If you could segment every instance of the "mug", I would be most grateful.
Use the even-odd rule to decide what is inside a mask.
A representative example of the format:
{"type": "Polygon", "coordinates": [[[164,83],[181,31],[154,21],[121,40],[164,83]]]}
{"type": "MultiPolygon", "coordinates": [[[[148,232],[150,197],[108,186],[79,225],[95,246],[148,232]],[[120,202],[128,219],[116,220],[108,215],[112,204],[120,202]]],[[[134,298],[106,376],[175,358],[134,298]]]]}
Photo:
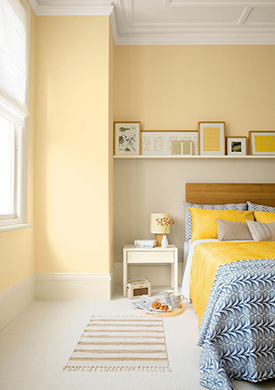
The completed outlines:
{"type": "Polygon", "coordinates": [[[164,304],[169,305],[171,305],[171,295],[173,292],[173,290],[165,290],[160,293],[160,294],[163,300],[164,304]]]}
{"type": "Polygon", "coordinates": [[[181,304],[182,300],[183,302],[184,296],[183,294],[171,294],[170,296],[172,307],[173,309],[177,309],[180,308],[181,304]]]}

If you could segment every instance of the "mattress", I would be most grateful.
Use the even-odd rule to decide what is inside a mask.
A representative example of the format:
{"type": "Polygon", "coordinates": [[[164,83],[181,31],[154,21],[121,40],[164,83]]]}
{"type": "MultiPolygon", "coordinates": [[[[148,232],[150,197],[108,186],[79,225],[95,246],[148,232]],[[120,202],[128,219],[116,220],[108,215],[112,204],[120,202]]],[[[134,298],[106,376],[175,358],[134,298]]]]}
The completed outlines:
{"type": "Polygon", "coordinates": [[[190,276],[192,263],[192,259],[195,247],[200,244],[202,243],[213,242],[220,242],[216,239],[204,239],[200,240],[197,240],[191,243],[190,240],[184,242],[184,259],[185,269],[183,277],[182,288],[181,292],[184,296],[186,299],[190,301],[190,276]]]}

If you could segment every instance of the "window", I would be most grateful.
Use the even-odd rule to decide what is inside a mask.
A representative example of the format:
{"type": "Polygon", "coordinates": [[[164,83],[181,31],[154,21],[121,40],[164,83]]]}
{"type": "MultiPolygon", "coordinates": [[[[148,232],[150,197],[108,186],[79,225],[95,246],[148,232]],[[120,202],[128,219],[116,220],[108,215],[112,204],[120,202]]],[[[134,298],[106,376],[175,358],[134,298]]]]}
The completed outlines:
{"type": "Polygon", "coordinates": [[[27,185],[28,163],[28,91],[27,87],[28,83],[29,36],[29,6],[25,0],[0,0],[0,231],[28,227],[27,220],[27,185]]]}

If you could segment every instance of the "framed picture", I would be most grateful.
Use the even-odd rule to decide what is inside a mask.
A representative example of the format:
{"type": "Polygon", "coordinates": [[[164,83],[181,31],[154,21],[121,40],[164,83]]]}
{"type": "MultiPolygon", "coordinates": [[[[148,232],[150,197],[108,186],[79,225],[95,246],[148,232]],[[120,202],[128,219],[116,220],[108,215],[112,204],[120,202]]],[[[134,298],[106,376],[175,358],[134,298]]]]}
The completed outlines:
{"type": "Polygon", "coordinates": [[[226,143],[227,151],[227,155],[235,156],[246,155],[247,153],[247,137],[236,136],[234,137],[226,137],[226,143]]]}
{"type": "Polygon", "coordinates": [[[275,130],[273,131],[251,131],[249,132],[250,154],[257,156],[257,155],[262,156],[275,155],[275,130]]]}
{"type": "Polygon", "coordinates": [[[152,155],[167,156],[172,154],[172,141],[193,141],[193,154],[198,154],[198,134],[197,130],[179,130],[175,131],[157,130],[150,130],[146,131],[144,129],[141,133],[141,155],[152,155]]]}
{"type": "Polygon", "coordinates": [[[141,135],[140,126],[141,128],[140,122],[136,121],[134,122],[114,122],[114,155],[139,155],[141,148],[141,135]]]}
{"type": "Polygon", "coordinates": [[[171,154],[174,155],[193,155],[193,141],[183,141],[173,140],[171,143],[171,154]]]}
{"type": "Polygon", "coordinates": [[[211,156],[220,155],[225,155],[225,122],[198,122],[198,131],[199,153],[201,155],[207,155],[211,156]]]}

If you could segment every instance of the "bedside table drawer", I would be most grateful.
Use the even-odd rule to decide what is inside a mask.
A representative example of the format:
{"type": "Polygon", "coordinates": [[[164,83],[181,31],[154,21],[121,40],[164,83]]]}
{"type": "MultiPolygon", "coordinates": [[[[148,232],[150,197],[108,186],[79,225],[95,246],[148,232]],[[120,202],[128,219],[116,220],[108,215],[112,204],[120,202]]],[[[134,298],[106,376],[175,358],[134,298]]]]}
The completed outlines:
{"type": "Polygon", "coordinates": [[[169,262],[173,263],[174,261],[174,252],[172,251],[142,251],[137,252],[133,251],[128,251],[127,254],[127,262],[130,263],[156,263],[169,262]]]}
{"type": "MultiPolygon", "coordinates": [[[[151,249],[147,248],[138,248],[131,244],[126,244],[123,248],[123,295],[126,296],[126,286],[128,278],[128,266],[131,266],[133,264],[139,264],[141,265],[150,264],[156,267],[160,264],[168,264],[171,269],[171,288],[173,288],[176,294],[178,290],[178,249],[174,244],[170,245],[166,248],[159,247],[155,247],[151,249]]],[[[136,273],[140,272],[137,269],[136,273]]],[[[140,275],[136,275],[137,278],[140,275]]]]}

